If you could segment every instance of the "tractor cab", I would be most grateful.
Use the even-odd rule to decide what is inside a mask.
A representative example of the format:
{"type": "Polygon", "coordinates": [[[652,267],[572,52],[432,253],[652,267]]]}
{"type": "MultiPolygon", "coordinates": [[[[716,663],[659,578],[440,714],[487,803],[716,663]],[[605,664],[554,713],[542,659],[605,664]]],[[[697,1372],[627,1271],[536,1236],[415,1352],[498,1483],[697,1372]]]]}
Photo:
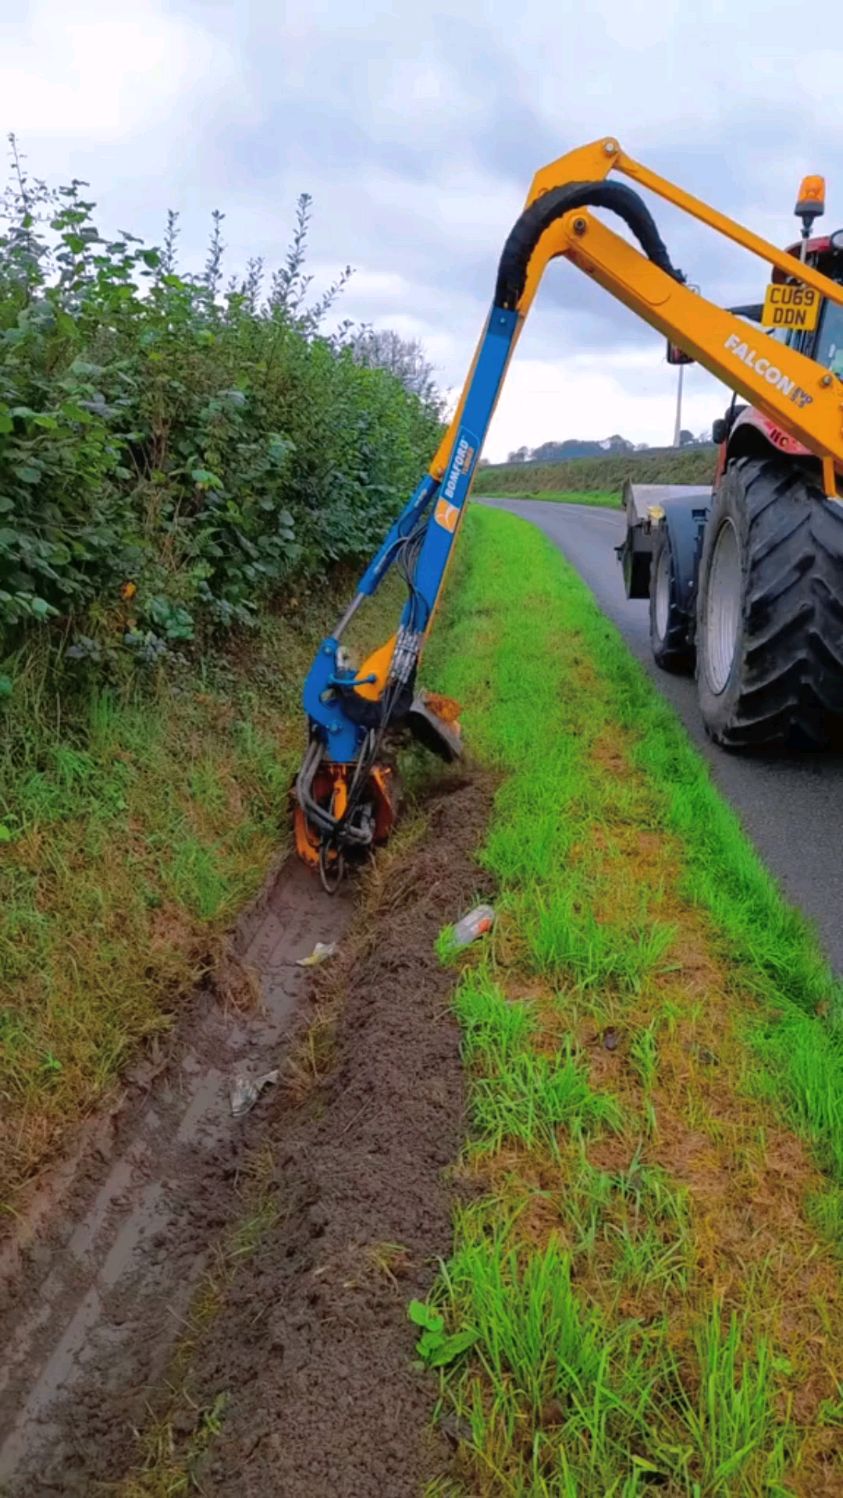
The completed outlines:
{"type": "MultiPolygon", "coordinates": [[[[787,248],[794,261],[793,273],[774,267],[763,302],[729,309],[762,327],[769,337],[808,356],[843,381],[843,306],[823,298],[817,290],[804,284],[800,277],[800,265],[807,265],[843,285],[843,229],[822,237],[811,233],[825,206],[825,180],[820,176],[808,176],[801,183],[795,212],[802,225],[801,239],[787,248]]],[[[809,457],[808,449],[759,411],[742,403],[735,393],[724,417],[714,421],[712,435],[720,450],[715,479],[716,488],[730,459],[753,454],[770,447],[794,457],[809,457]]]]}
{"type": "MultiPolygon", "coordinates": [[[[817,307],[813,327],[773,327],[772,334],[843,378],[843,306],[817,297],[817,307]]],[[[789,247],[788,252],[797,260],[810,266],[839,284],[843,284],[843,229],[830,235],[807,238],[789,247]]],[[[777,270],[773,270],[770,292],[776,286],[788,287],[794,294],[799,287],[798,272],[789,278],[777,270]]]]}
{"type": "MultiPolygon", "coordinates": [[[[831,717],[843,716],[843,675],[839,692],[826,662],[839,656],[840,625],[835,603],[826,621],[824,600],[836,597],[837,581],[826,583],[826,558],[843,568],[843,504],[826,503],[829,479],[815,456],[781,415],[776,420],[735,393],[724,416],[713,422],[712,436],[719,449],[712,487],[625,485],[626,535],[618,550],[628,598],[649,597],[653,660],[666,671],[688,669],[696,661],[698,695],[708,733],[730,748],[750,748],[777,741],[823,744],[831,717]],[[795,680],[802,681],[801,695],[792,693],[795,680]]],[[[773,268],[763,301],[727,309],[748,324],[744,344],[731,336],[765,378],[779,385],[785,346],[830,371],[818,379],[821,389],[843,380],[843,307],[804,280],[808,267],[843,287],[843,230],[827,236],[813,235],[814,222],[824,211],[824,180],[816,176],[803,181],[796,207],[803,233],[773,268]]],[[[680,365],[694,361],[679,345],[669,340],[667,362],[680,365]]],[[[837,458],[832,471],[843,502],[843,461],[837,458]]]]}

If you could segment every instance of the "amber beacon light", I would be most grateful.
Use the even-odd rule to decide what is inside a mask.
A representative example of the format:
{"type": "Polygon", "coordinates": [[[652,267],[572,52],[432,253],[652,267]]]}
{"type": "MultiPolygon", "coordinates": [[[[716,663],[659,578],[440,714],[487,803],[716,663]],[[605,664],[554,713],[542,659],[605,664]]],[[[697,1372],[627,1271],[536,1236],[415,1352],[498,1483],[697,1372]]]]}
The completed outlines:
{"type": "Polygon", "coordinates": [[[816,218],[824,214],[825,204],[825,178],[819,175],[809,175],[802,179],[799,190],[795,213],[803,222],[808,221],[808,225],[816,218]]]}

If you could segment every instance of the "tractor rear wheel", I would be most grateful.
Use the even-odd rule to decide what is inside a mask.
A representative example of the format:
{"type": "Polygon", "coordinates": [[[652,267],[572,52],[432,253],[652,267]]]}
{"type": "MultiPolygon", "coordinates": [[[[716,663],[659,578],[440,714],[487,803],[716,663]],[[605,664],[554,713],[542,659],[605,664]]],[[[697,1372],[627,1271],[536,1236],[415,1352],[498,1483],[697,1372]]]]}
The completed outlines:
{"type": "Polygon", "coordinates": [[[699,575],[696,636],[698,697],[706,729],[714,740],[727,748],[742,749],[785,744],[820,747],[826,742],[832,718],[843,714],[843,504],[827,500],[813,475],[797,463],[779,458],[743,457],[729,464],[707,520],[699,575]]]}
{"type": "Polygon", "coordinates": [[[654,661],[664,670],[674,672],[688,671],[692,663],[693,653],[689,643],[689,618],[680,605],[673,551],[667,524],[663,521],[655,531],[651,563],[650,586],[650,638],[654,661]]]}

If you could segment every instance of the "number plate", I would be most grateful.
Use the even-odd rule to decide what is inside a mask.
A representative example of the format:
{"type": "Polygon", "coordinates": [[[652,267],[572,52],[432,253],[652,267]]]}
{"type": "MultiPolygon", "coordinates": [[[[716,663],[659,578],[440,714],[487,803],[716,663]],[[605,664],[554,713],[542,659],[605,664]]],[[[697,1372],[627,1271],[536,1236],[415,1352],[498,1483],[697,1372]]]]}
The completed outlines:
{"type": "Polygon", "coordinates": [[[821,300],[820,293],[812,287],[798,284],[782,284],[774,283],[769,285],[766,292],[762,320],[763,327],[790,329],[796,331],[814,331],[817,325],[821,300]]]}

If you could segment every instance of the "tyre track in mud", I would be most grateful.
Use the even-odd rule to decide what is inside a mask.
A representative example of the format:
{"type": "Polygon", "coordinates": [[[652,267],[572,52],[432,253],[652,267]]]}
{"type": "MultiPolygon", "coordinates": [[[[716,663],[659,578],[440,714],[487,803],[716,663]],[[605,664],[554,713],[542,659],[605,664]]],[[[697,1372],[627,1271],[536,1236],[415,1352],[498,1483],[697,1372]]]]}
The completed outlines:
{"type": "Polygon", "coordinates": [[[485,832],[494,786],[490,776],[446,782],[428,803],[426,834],[403,853],[390,854],[385,877],[376,879],[351,935],[347,954],[324,977],[339,1008],[332,1073],[296,1113],[277,1107],[271,1124],[281,1228],[266,1238],[201,1347],[194,1398],[205,1409],[227,1395],[223,1426],[197,1476],[207,1498],[257,1498],[274,1493],[315,1498],[415,1498],[428,1480],[448,1474],[453,1454],[448,1437],[430,1427],[437,1381],[413,1359],[418,1330],[407,1319],[407,1301],[427,1296],[442,1258],[451,1254],[453,1204],[464,1190],[450,1174],[465,1139],[464,1084],[458,1025],[449,1003],[456,973],[441,966],[434,945],[441,927],[492,889],[473,855],[485,832]]]}
{"type": "Polygon", "coordinates": [[[316,940],[333,941],[342,935],[354,911],[350,890],[332,901],[303,867],[290,862],[274,875],[237,927],[228,968],[242,987],[259,982],[261,1004],[247,1013],[205,992],[178,1026],[162,1060],[148,1059],[130,1073],[127,1090],[117,1109],[85,1130],[75,1158],[48,1176],[14,1238],[4,1245],[0,1289],[0,1493],[15,1495],[90,1492],[92,1446],[98,1451],[95,1465],[130,1449],[132,1427],[143,1423],[149,1394],[164,1370],[211,1247],[237,1211],[237,1172],[262,1129],[263,1102],[245,1119],[231,1116],[229,1087],[234,1075],[257,1076],[277,1066],[308,985],[308,973],[294,962],[311,951],[316,940]]]}
{"type": "Polygon", "coordinates": [[[431,795],[422,840],[375,870],[356,915],[351,891],[331,902],[306,869],[287,864],[236,929],[234,954],[261,984],[262,1007],[246,1013],[205,994],[179,1029],[156,1076],[154,1061],[137,1070],[128,1101],[115,1119],[102,1121],[87,1141],[61,1197],[44,1192],[40,1226],[6,1258],[5,1304],[0,1306],[0,1491],[9,1498],[156,1492],[138,1437],[164,1414],[175,1459],[189,1447],[204,1410],[225,1406],[222,1428],[201,1459],[200,1490],[206,1494],[410,1495],[451,1460],[450,1446],[429,1430],[436,1385],[413,1364],[414,1330],[405,1317],[408,1298],[428,1292],[438,1256],[450,1252],[453,1193],[443,1173],[458,1154],[464,1133],[459,1034],[448,1003],[453,978],[433,952],[437,932],[489,886],[474,858],[491,807],[492,783],[448,780],[431,795]],[[237,1182],[257,1154],[270,1159],[274,1222],[252,1258],[243,1263],[192,1349],[188,1383],[174,1395],[172,1368],[198,1285],[244,1209],[237,1182]],[[269,1090],[245,1119],[231,1119],[228,1087],[234,1073],[261,1074],[289,1056],[314,1014],[313,995],[337,1006],[332,1069],[299,1103],[285,1086],[269,1090]],[[346,932],[341,954],[314,979],[294,959],[346,932]]]}

